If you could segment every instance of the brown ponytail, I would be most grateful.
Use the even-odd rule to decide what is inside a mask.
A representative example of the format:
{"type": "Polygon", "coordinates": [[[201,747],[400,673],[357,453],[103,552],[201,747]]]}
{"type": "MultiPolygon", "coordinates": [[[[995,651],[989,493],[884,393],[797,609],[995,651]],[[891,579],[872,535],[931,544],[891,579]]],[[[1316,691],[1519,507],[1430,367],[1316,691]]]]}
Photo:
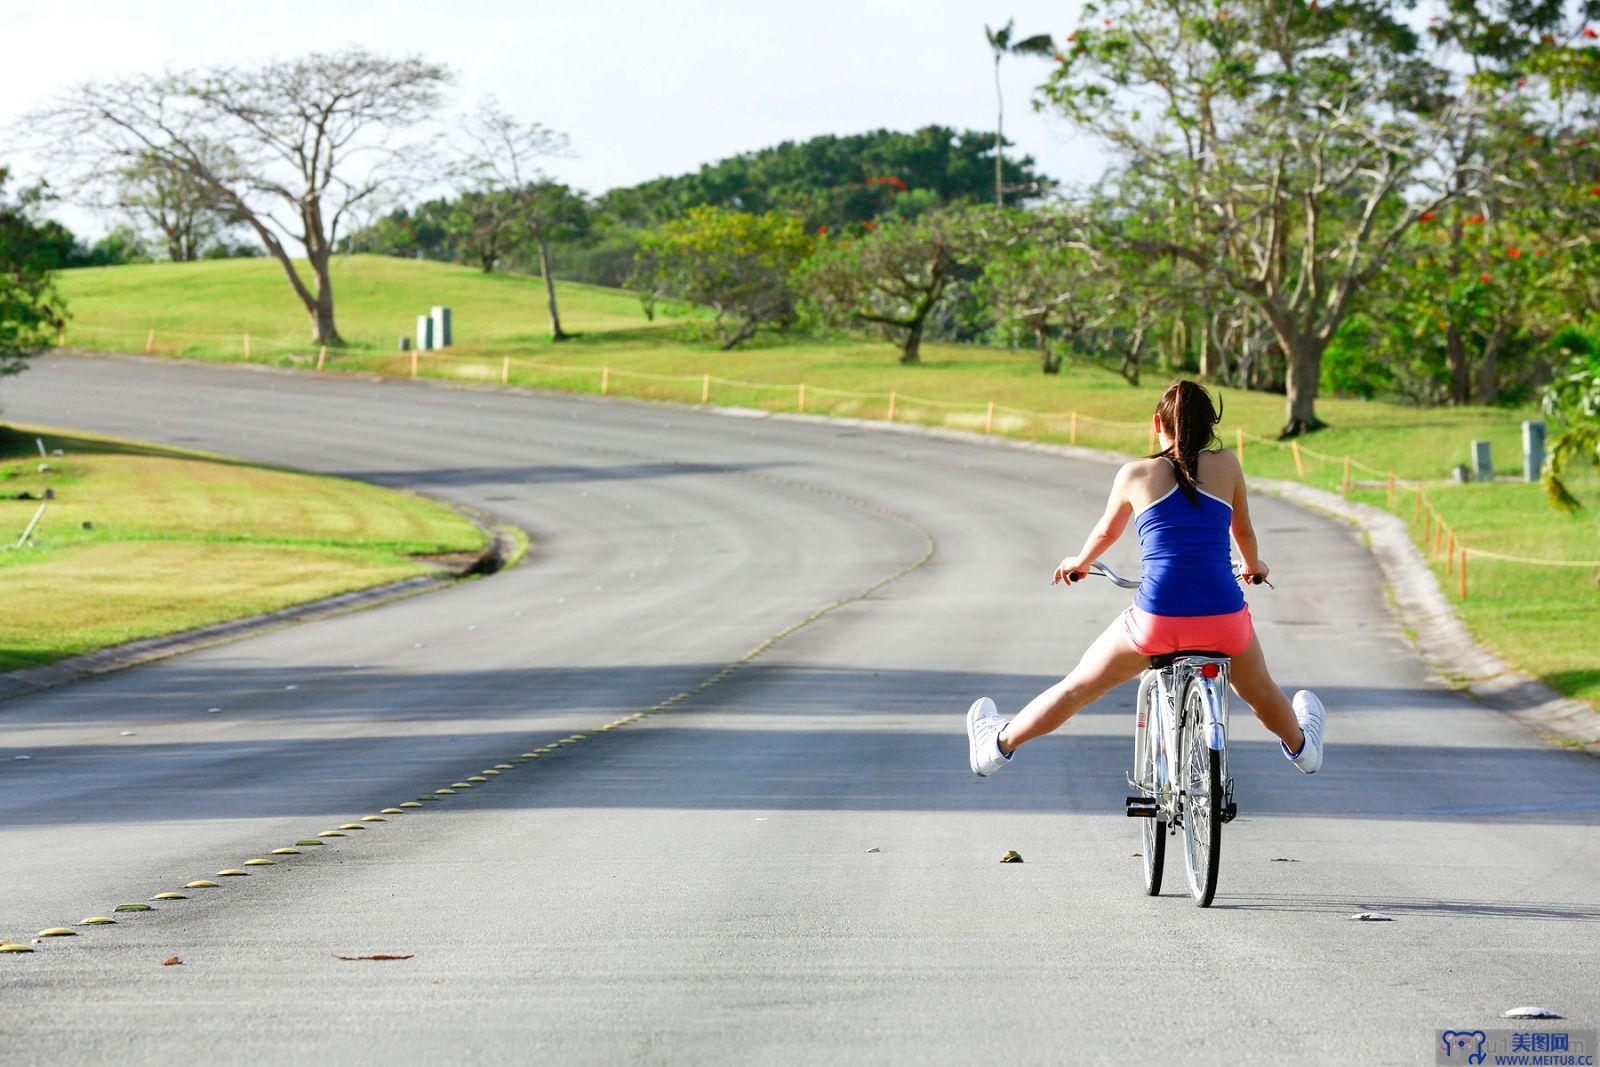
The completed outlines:
{"type": "Polygon", "coordinates": [[[1218,443],[1214,428],[1220,420],[1220,407],[1214,405],[1208,392],[1195,381],[1182,379],[1173,383],[1162,395],[1157,405],[1156,414],[1164,431],[1173,441],[1172,446],[1150,458],[1170,458],[1179,485],[1191,502],[1198,502],[1197,478],[1199,453],[1218,443]]]}

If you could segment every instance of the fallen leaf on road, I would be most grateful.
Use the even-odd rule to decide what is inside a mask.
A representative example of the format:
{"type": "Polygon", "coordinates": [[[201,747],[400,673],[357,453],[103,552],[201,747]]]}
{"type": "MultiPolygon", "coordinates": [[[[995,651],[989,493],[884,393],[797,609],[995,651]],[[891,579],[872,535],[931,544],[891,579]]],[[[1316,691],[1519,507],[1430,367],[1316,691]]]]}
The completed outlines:
{"type": "Polygon", "coordinates": [[[181,965],[183,962],[179,956],[172,956],[162,962],[162,966],[172,966],[181,965]]]}
{"type": "Polygon", "coordinates": [[[379,954],[355,956],[347,956],[334,954],[336,959],[348,961],[371,960],[383,961],[386,960],[404,960],[413,958],[414,954],[397,955],[387,954],[379,954]]]}
{"type": "Polygon", "coordinates": [[[865,851],[868,853],[880,853],[881,849],[878,847],[872,847],[865,851]]]}
{"type": "Polygon", "coordinates": [[[1013,850],[1009,850],[1001,858],[999,862],[1004,863],[1022,863],[1023,860],[1019,853],[1013,850]]]}

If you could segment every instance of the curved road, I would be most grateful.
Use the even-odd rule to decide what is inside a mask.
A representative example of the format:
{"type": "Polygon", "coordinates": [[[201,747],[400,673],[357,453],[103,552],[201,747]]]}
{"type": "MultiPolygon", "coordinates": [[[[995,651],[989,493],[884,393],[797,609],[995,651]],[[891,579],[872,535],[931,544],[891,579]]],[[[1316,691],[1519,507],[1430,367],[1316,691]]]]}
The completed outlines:
{"type": "MultiPolygon", "coordinates": [[[[0,704],[0,935],[17,939],[151,896],[452,783],[578,731],[590,736],[453,795],[144,914],[0,959],[0,1061],[168,1062],[180,1055],[355,1062],[557,1058],[562,1061],[912,1061],[1431,1062],[1437,1029],[1495,1026],[1505,1008],[1537,1002],[1588,1028],[1600,1023],[1595,947],[1600,908],[1600,768],[1430,680],[1387,613],[1381,583],[1357,537],[1340,525],[1267,498],[1256,518],[1279,591],[1251,592],[1252,609],[1281,683],[1318,689],[1331,709],[1328,766],[1313,779],[1293,772],[1249,715],[1234,718],[1241,817],[1228,828],[1217,906],[1193,909],[1172,855],[1166,897],[1139,894],[1136,825],[1121,814],[1132,688],[1120,690],[985,782],[968,774],[961,713],[982,692],[1011,710],[1057,676],[1126,598],[1102,582],[1052,590],[1047,575],[1099,511],[1110,471],[1100,464],[799,420],[730,418],[655,406],[105,359],[49,358],[4,387],[6,417],[184,445],[414,489],[489,511],[532,532],[528,562],[496,577],[0,704]],[[608,733],[593,728],[683,694],[663,711],[608,733]],[[732,670],[752,648],[834,605],[732,670]],[[1367,908],[1392,914],[1390,924],[1349,921],[1367,908]],[[413,954],[391,962],[335,960],[373,953],[413,954]]],[[[1129,543],[1111,561],[1137,566],[1129,543]]]]}

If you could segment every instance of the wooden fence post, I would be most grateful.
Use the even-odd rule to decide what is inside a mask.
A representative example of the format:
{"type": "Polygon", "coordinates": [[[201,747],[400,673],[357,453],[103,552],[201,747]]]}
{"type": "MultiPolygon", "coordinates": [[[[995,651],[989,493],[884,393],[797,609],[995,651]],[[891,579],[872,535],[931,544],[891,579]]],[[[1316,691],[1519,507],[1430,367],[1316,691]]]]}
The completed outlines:
{"type": "Polygon", "coordinates": [[[1420,523],[1423,518],[1423,491],[1420,485],[1416,490],[1415,514],[1414,521],[1420,523]]]}
{"type": "Polygon", "coordinates": [[[1301,450],[1297,439],[1291,439],[1291,447],[1298,478],[1305,479],[1305,472],[1301,450]]]}
{"type": "Polygon", "coordinates": [[[323,369],[327,353],[327,345],[320,346],[316,367],[319,372],[323,369]]]}
{"type": "Polygon", "coordinates": [[[1468,594],[1467,571],[1467,558],[1468,554],[1465,546],[1460,546],[1459,594],[1461,599],[1466,599],[1468,594]]]}
{"type": "Polygon", "coordinates": [[[703,375],[701,403],[706,405],[709,401],[710,389],[710,375],[708,373],[703,375]]]}
{"type": "Polygon", "coordinates": [[[996,406],[991,399],[987,404],[985,427],[985,434],[993,433],[994,410],[996,406]]]}
{"type": "Polygon", "coordinates": [[[1447,531],[1445,542],[1446,547],[1445,558],[1446,571],[1447,575],[1453,573],[1456,554],[1456,550],[1457,540],[1453,529],[1447,531]]]}
{"type": "Polygon", "coordinates": [[[894,421],[896,409],[896,399],[897,395],[895,391],[891,391],[889,395],[888,412],[887,417],[889,421],[894,421]]]}
{"type": "Polygon", "coordinates": [[[1393,507],[1396,485],[1396,474],[1392,469],[1388,475],[1388,481],[1386,501],[1387,506],[1393,507]]]}
{"type": "Polygon", "coordinates": [[[248,361],[251,357],[251,336],[247,333],[243,335],[243,358],[248,361]]]}
{"type": "Polygon", "coordinates": [[[797,404],[797,412],[804,414],[806,398],[805,400],[806,387],[804,383],[800,383],[798,387],[797,404]]]}
{"type": "Polygon", "coordinates": [[[602,372],[600,389],[600,393],[605,396],[608,392],[609,386],[610,369],[608,365],[602,367],[602,372]]]}
{"type": "Polygon", "coordinates": [[[64,325],[58,326],[57,347],[65,347],[66,332],[66,328],[64,325]]]}
{"type": "Polygon", "coordinates": [[[503,357],[501,383],[503,385],[509,385],[509,374],[511,361],[509,356],[503,357]]]}
{"type": "Polygon", "coordinates": [[[1351,486],[1351,458],[1347,455],[1344,459],[1344,466],[1342,486],[1342,493],[1348,497],[1351,486]]]}
{"type": "Polygon", "coordinates": [[[1148,451],[1153,454],[1157,451],[1158,439],[1153,421],[1149,429],[1148,440],[1148,451]]]}
{"type": "Polygon", "coordinates": [[[1069,439],[1069,443],[1076,445],[1078,440],[1078,435],[1079,417],[1078,413],[1075,409],[1071,414],[1069,439]]]}
{"type": "Polygon", "coordinates": [[[419,373],[419,352],[413,348],[411,355],[410,375],[415,378],[419,373]]]}
{"type": "Polygon", "coordinates": [[[150,329],[147,333],[147,337],[143,353],[147,355],[152,354],[155,334],[155,329],[150,329]]]}
{"type": "Polygon", "coordinates": [[[1242,428],[1236,428],[1236,454],[1242,470],[1244,469],[1244,462],[1245,450],[1243,433],[1242,428]]]}

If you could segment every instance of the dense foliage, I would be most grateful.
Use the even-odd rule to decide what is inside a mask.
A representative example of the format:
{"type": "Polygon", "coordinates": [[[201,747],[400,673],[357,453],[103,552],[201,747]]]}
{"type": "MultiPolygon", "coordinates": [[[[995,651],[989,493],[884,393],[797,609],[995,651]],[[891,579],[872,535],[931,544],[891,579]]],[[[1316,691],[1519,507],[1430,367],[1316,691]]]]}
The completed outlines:
{"type": "Polygon", "coordinates": [[[65,323],[65,309],[52,284],[52,271],[60,262],[59,227],[36,221],[31,214],[39,199],[38,191],[26,191],[13,199],[6,195],[7,172],[0,168],[0,376],[18,372],[28,357],[53,343],[57,329],[65,323]]]}

